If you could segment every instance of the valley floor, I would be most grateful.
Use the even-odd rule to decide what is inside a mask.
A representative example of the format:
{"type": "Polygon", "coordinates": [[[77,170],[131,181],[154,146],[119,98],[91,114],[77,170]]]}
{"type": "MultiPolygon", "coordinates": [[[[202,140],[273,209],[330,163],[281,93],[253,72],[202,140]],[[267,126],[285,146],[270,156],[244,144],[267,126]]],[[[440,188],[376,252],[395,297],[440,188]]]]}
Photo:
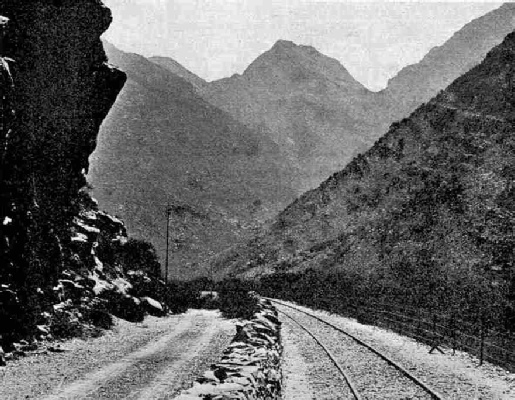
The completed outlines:
{"type": "Polygon", "coordinates": [[[234,324],[221,318],[217,312],[209,311],[191,310],[184,314],[163,318],[147,317],[143,323],[134,324],[118,319],[115,328],[98,338],[86,340],[75,339],[62,343],[66,352],[34,355],[9,363],[7,367],[0,369],[0,400],[33,399],[55,400],[60,399],[171,399],[182,389],[190,387],[193,380],[221,357],[223,349],[228,345],[235,333],[234,324]]]}
{"type": "MultiPolygon", "coordinates": [[[[354,320],[298,306],[303,309],[355,335],[378,349],[441,393],[445,398],[469,400],[474,399],[515,399],[515,374],[487,363],[479,368],[477,360],[462,352],[457,351],[453,357],[451,350],[445,349],[445,354],[436,353],[428,354],[429,346],[421,344],[411,339],[381,328],[360,324],[354,320]]],[[[345,394],[344,386],[333,365],[313,339],[287,318],[280,314],[280,318],[283,323],[282,331],[284,350],[283,356],[284,392],[284,400],[298,400],[325,399],[330,400],[352,398],[345,394]]],[[[333,335],[316,330],[320,340],[327,345],[336,339],[333,335]]],[[[381,400],[385,398],[383,392],[367,398],[381,400]]],[[[292,311],[283,306],[278,306],[279,310],[292,311]]],[[[344,367],[346,360],[341,360],[344,367]]],[[[398,397],[394,395],[395,399],[408,397],[398,397]]],[[[338,355],[339,349],[334,354],[338,355]]]]}

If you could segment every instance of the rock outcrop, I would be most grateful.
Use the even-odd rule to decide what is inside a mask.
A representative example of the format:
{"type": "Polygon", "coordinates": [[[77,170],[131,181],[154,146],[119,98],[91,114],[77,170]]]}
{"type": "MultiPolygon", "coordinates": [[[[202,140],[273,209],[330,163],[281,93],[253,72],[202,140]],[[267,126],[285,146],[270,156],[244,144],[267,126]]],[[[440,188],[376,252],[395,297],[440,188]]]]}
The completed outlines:
{"type": "MultiPolygon", "coordinates": [[[[89,198],[85,197],[90,203],[88,208],[84,208],[84,198],[81,203],[82,209],[71,224],[71,257],[64,270],[59,273],[55,286],[47,290],[36,290],[35,296],[43,306],[44,311],[35,316],[36,329],[25,339],[21,339],[9,321],[13,319],[17,296],[16,291],[3,289],[0,293],[1,313],[0,342],[7,351],[4,356],[7,361],[24,355],[46,351],[42,348],[45,344],[49,351],[60,351],[58,347],[52,343],[53,339],[87,335],[96,335],[100,330],[110,328],[114,322],[112,315],[134,322],[142,321],[146,313],[162,317],[168,313],[167,298],[169,292],[165,282],[140,270],[130,270],[120,259],[128,242],[123,222],[96,209],[89,198]],[[4,308],[5,304],[11,304],[11,310],[4,308]]],[[[0,365],[2,361],[2,351],[0,346],[0,365]]]]}
{"type": "Polygon", "coordinates": [[[281,377],[280,358],[282,350],[280,339],[280,324],[276,310],[268,300],[259,299],[259,309],[252,320],[238,327],[237,334],[225,352],[221,362],[213,365],[191,388],[184,391],[174,399],[179,400],[208,399],[216,400],[229,399],[242,399],[253,400],[264,399],[277,400],[281,398],[281,377]]]}
{"type": "Polygon", "coordinates": [[[84,323],[105,328],[102,318],[108,318],[107,313],[131,321],[140,322],[146,313],[161,316],[166,314],[169,308],[164,304],[167,290],[164,282],[141,271],[127,269],[119,260],[128,239],[125,226],[122,221],[103,212],[92,208],[83,210],[74,218],[71,228],[72,232],[71,261],[60,275],[56,286],[53,287],[54,297],[60,301],[52,305],[54,313],[50,315],[48,321],[39,321],[48,324],[51,330],[57,314],[66,321],[75,321],[79,330],[80,324],[84,323]]]}
{"type": "Polygon", "coordinates": [[[14,297],[11,302],[22,309],[20,325],[28,330],[34,329],[37,317],[46,308],[39,298],[57,284],[61,273],[73,262],[72,224],[79,211],[79,191],[86,184],[85,173],[88,169],[88,158],[95,148],[99,128],[125,82],[125,74],[109,66],[99,37],[108,27],[111,21],[111,13],[100,0],[5,0],[0,3],[0,15],[9,19],[8,28],[1,47],[2,64],[1,97],[2,120],[1,131],[2,146],[1,150],[0,215],[1,226],[0,239],[0,281],[3,285],[1,295],[14,297]]]}

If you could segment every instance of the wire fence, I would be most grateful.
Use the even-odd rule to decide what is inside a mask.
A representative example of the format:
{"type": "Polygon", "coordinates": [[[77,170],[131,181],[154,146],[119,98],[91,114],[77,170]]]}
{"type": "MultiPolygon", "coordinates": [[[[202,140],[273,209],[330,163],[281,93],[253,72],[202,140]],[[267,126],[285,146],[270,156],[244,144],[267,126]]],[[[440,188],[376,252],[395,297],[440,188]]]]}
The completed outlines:
{"type": "Polygon", "coordinates": [[[501,332],[489,327],[485,321],[480,319],[480,323],[473,323],[464,320],[455,315],[446,315],[429,310],[384,303],[367,301],[357,299],[353,301],[349,301],[342,311],[355,317],[361,322],[387,328],[431,346],[433,351],[443,348],[448,351],[462,350],[477,357],[481,366],[486,361],[501,366],[511,371],[515,371],[515,336],[510,333],[501,332]]]}

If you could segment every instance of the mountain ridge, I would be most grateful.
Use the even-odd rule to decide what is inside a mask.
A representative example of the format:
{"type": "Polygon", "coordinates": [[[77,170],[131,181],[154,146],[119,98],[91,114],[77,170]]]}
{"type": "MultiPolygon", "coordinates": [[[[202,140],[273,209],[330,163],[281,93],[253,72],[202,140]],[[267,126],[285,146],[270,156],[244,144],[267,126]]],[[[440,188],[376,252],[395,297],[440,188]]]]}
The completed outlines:
{"type": "Polygon", "coordinates": [[[433,47],[418,63],[409,65],[400,70],[394,77],[389,80],[386,88],[381,93],[400,100],[401,104],[394,112],[394,119],[403,117],[417,105],[427,101],[457,78],[482,61],[488,52],[502,41],[515,27],[515,3],[505,3],[501,7],[471,21],[458,30],[442,45],[433,47]]]}
{"type": "Polygon", "coordinates": [[[169,57],[153,56],[147,59],[163,67],[192,84],[197,90],[201,90],[208,82],[192,72],[175,60],[169,57]]]}

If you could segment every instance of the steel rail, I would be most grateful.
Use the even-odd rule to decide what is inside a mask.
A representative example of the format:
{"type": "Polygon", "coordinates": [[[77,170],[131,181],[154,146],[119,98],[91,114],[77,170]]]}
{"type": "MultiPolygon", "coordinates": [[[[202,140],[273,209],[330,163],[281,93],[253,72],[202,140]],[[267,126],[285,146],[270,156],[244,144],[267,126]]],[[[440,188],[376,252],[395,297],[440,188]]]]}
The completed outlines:
{"type": "Polygon", "coordinates": [[[355,387],[350,378],[346,373],[343,368],[337,361],[330,351],[327,348],[313,333],[300,323],[292,317],[286,313],[282,311],[278,310],[278,312],[289,318],[291,320],[312,337],[315,341],[325,352],[336,367],[342,376],[343,376],[344,380],[349,387],[355,399],[356,400],[362,400],[362,398],[355,387]]]}
{"type": "Polygon", "coordinates": [[[404,368],[372,346],[353,335],[325,320],[317,316],[298,308],[275,299],[266,298],[271,301],[307,315],[323,323],[344,334],[362,346],[366,348],[378,356],[390,365],[392,366],[417,385],[424,389],[434,400],[444,400],[445,397],[427,385],[418,378],[413,375],[404,368]]]}

